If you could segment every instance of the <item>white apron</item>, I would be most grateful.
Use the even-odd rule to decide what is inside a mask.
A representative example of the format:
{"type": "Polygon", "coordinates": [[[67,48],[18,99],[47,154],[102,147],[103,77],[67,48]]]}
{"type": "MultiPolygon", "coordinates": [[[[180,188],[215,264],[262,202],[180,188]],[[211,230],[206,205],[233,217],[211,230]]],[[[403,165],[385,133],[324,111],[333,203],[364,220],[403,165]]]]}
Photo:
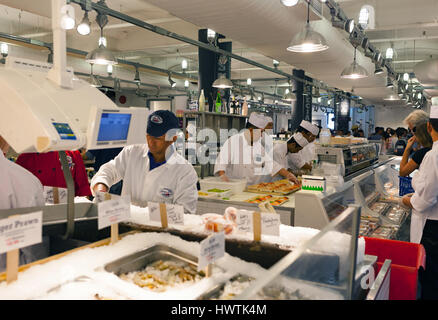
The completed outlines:
{"type": "MultiPolygon", "coordinates": [[[[414,209],[412,209],[410,229],[410,242],[415,243],[420,243],[421,241],[423,230],[427,219],[427,215],[423,214],[422,214],[414,209]]],[[[419,174],[418,170],[417,172],[414,173],[412,181],[412,186],[415,191],[418,188],[419,184],[423,182],[422,180],[418,178],[419,174]]]]}

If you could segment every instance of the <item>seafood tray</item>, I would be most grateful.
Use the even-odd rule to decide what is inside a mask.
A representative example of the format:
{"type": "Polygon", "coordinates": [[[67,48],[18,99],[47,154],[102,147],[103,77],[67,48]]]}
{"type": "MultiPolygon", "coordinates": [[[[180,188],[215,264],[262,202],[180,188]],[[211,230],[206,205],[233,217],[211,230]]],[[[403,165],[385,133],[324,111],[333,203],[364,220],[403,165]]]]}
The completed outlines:
{"type": "Polygon", "coordinates": [[[197,300],[229,300],[233,299],[244,291],[255,279],[246,275],[237,274],[226,282],[219,284],[200,296],[197,300]]]}

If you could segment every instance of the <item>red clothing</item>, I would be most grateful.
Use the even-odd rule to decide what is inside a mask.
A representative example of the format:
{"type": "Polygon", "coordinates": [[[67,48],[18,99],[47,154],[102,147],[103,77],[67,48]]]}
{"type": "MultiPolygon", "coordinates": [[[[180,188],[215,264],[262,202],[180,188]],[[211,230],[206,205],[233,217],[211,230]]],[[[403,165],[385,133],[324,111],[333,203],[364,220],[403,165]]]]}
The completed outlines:
{"type": "MultiPolygon", "coordinates": [[[[61,187],[66,189],[66,184],[60,161],[58,152],[49,152],[47,153],[22,153],[17,159],[16,163],[20,165],[35,175],[41,182],[43,186],[61,187]]],[[[75,196],[91,196],[91,192],[83,160],[79,151],[66,151],[66,155],[70,170],[75,183],[75,196]]]]}

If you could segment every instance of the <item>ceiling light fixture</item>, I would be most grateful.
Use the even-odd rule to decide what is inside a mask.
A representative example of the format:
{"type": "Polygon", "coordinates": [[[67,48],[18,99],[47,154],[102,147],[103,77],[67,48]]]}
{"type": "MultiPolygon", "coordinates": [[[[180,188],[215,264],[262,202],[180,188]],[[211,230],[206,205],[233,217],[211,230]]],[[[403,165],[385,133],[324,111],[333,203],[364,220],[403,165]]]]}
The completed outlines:
{"type": "Polygon", "coordinates": [[[273,65],[275,69],[277,69],[280,63],[280,62],[274,59],[273,61],[273,65]]]}
{"type": "Polygon", "coordinates": [[[91,24],[88,17],[88,11],[85,11],[84,16],[81,22],[77,27],[77,32],[82,35],[89,35],[91,31],[91,24]]]}
{"type": "Polygon", "coordinates": [[[363,78],[368,77],[368,73],[367,70],[357,63],[356,58],[357,47],[355,47],[354,54],[354,60],[352,64],[345,68],[341,74],[341,78],[346,79],[359,79],[363,78]]]}
{"type": "Polygon", "coordinates": [[[107,66],[107,72],[110,77],[112,76],[113,70],[113,65],[109,64],[107,66]]]}
{"type": "Polygon", "coordinates": [[[8,46],[9,45],[5,43],[1,43],[0,47],[0,51],[2,58],[0,59],[0,63],[5,64],[6,62],[6,58],[8,55],[8,50],[9,52],[8,46]]]}
{"type": "Polygon", "coordinates": [[[329,47],[326,42],[326,39],[319,33],[313,30],[309,23],[310,9],[310,1],[307,1],[308,6],[307,13],[307,22],[305,28],[293,38],[290,44],[287,49],[288,51],[300,53],[314,52],[318,52],[323,51],[328,49],[329,47]]]}
{"type": "Polygon", "coordinates": [[[221,89],[229,89],[233,87],[233,83],[230,80],[226,78],[225,74],[221,73],[223,74],[220,74],[218,79],[213,82],[212,87],[218,88],[221,89]]]}
{"type": "Polygon", "coordinates": [[[253,79],[249,78],[247,80],[247,85],[250,86],[251,86],[252,82],[252,80],[253,79]]]}
{"type": "Polygon", "coordinates": [[[213,44],[215,42],[216,38],[216,33],[215,31],[211,29],[207,29],[207,39],[210,44],[213,44]]]}
{"type": "Polygon", "coordinates": [[[188,67],[188,63],[186,59],[184,59],[181,64],[182,70],[185,71],[188,67]]]}
{"type": "Polygon", "coordinates": [[[63,5],[61,9],[61,26],[63,29],[68,30],[73,29],[75,25],[75,10],[73,6],[69,5],[63,5]]]}
{"type": "Polygon", "coordinates": [[[88,53],[86,57],[86,62],[101,65],[106,65],[110,64],[114,65],[118,63],[117,60],[111,51],[107,49],[105,45],[107,41],[103,41],[103,28],[101,28],[101,36],[99,40],[100,43],[98,48],[88,53]]]}
{"type": "Polygon", "coordinates": [[[185,88],[188,88],[190,86],[190,82],[187,80],[185,80],[184,85],[185,88]]]}
{"type": "Polygon", "coordinates": [[[354,29],[355,25],[354,19],[349,19],[345,21],[336,21],[332,20],[332,26],[342,29],[349,33],[352,33],[354,29]]]}
{"type": "Polygon", "coordinates": [[[280,0],[281,3],[285,6],[290,7],[294,6],[298,4],[299,0],[280,0]]]}
{"type": "Polygon", "coordinates": [[[384,69],[381,67],[377,65],[379,64],[375,64],[375,70],[374,74],[377,75],[383,74],[384,73],[384,69]]]}
{"type": "Polygon", "coordinates": [[[410,78],[409,74],[408,73],[404,73],[403,76],[403,80],[406,82],[408,82],[410,78]]]}
{"type": "Polygon", "coordinates": [[[387,47],[386,54],[386,59],[391,60],[393,59],[394,55],[394,51],[392,47],[388,48],[387,47]]]}

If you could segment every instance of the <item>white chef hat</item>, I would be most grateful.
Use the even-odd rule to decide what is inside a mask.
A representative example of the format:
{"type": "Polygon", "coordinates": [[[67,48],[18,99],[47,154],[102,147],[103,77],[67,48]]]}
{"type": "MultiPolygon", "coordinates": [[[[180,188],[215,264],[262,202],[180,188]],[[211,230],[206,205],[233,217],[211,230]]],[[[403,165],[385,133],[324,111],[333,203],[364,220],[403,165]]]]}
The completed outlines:
{"type": "Polygon", "coordinates": [[[430,119],[438,119],[438,99],[436,98],[432,98],[432,105],[430,111],[430,119]]]}
{"type": "Polygon", "coordinates": [[[258,128],[263,129],[266,127],[269,122],[269,121],[268,117],[256,112],[252,112],[248,121],[250,123],[258,128]]]}
{"type": "Polygon", "coordinates": [[[307,130],[312,133],[312,134],[316,136],[319,132],[319,128],[315,125],[306,120],[302,120],[302,122],[300,124],[301,127],[307,130]]]}
{"type": "Polygon", "coordinates": [[[293,135],[294,140],[298,143],[299,147],[300,145],[303,149],[309,142],[304,137],[301,133],[298,132],[293,135]]]}

